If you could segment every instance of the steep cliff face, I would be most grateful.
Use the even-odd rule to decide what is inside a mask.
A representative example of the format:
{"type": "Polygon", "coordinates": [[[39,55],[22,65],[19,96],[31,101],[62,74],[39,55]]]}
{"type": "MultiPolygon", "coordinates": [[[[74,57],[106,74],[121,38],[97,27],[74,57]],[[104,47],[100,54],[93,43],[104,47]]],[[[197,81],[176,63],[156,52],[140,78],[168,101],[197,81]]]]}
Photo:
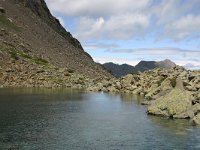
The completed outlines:
{"type": "MultiPolygon", "coordinates": [[[[0,6],[4,9],[5,13],[0,13],[0,45],[1,49],[13,49],[19,53],[29,53],[29,55],[33,55],[43,59],[54,65],[58,67],[64,67],[69,68],[73,70],[78,73],[94,78],[95,77],[101,77],[105,76],[110,78],[112,76],[98,64],[95,63],[89,54],[84,51],[79,41],[73,37],[70,33],[65,30],[57,19],[53,16],[51,14],[44,0],[3,0],[0,2],[0,6]]],[[[2,63],[6,63],[4,55],[1,56],[2,63]]]]}

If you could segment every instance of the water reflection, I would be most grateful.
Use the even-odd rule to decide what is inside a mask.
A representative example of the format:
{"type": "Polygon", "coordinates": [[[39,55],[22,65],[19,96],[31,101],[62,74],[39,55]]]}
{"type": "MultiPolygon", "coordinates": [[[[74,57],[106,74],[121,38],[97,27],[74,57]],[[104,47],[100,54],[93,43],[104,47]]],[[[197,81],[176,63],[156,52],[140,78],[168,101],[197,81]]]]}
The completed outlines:
{"type": "Polygon", "coordinates": [[[126,150],[139,149],[143,150],[147,149],[195,149],[199,148],[200,138],[199,128],[190,127],[188,121],[182,120],[170,120],[153,116],[147,116],[146,111],[146,107],[139,105],[141,99],[132,95],[120,95],[101,93],[87,93],[80,91],[61,89],[57,90],[45,89],[0,89],[0,149],[37,149],[60,150],[64,149],[83,150],[91,150],[95,149],[99,150],[104,149],[121,149],[126,150]]]}

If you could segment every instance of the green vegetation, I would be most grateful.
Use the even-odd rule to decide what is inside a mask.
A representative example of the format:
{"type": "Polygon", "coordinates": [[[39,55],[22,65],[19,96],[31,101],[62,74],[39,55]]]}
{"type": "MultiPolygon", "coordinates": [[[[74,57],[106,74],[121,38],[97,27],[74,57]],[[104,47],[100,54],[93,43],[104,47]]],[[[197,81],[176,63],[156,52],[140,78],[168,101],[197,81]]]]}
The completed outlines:
{"type": "Polygon", "coordinates": [[[20,31],[20,28],[17,26],[12,22],[11,23],[11,19],[10,21],[6,16],[2,15],[0,15],[0,24],[4,25],[5,26],[13,29],[17,31],[20,31]]]}
{"type": "Polygon", "coordinates": [[[32,59],[32,56],[27,53],[22,52],[18,52],[19,55],[24,58],[28,59],[32,59]]]}
{"type": "Polygon", "coordinates": [[[28,53],[22,52],[24,51],[19,51],[13,48],[0,48],[0,51],[6,51],[10,54],[11,58],[16,59],[14,60],[18,60],[19,58],[19,57],[27,59],[31,61],[36,64],[43,65],[48,65],[49,63],[48,61],[42,58],[36,56],[32,56],[28,53]]]}
{"type": "Polygon", "coordinates": [[[9,50],[9,53],[13,59],[18,60],[19,58],[16,52],[17,51],[9,50]]]}
{"type": "Polygon", "coordinates": [[[49,62],[46,60],[42,58],[36,57],[33,58],[33,59],[36,64],[43,65],[47,65],[49,62]]]}

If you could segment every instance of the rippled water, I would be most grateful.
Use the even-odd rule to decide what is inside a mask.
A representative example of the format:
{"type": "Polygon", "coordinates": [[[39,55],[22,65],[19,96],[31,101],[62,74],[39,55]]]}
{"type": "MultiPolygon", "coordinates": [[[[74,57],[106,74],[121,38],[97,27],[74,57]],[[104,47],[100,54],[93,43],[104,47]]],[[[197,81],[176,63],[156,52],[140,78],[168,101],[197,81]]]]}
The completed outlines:
{"type": "Polygon", "coordinates": [[[38,150],[42,149],[47,150],[134,150],[152,150],[187,149],[200,149],[200,128],[190,126],[188,120],[169,120],[165,118],[154,117],[145,115],[146,107],[138,104],[138,98],[125,95],[111,95],[103,93],[85,93],[80,91],[62,90],[27,89],[26,89],[0,89],[0,149],[27,150],[38,150]]]}

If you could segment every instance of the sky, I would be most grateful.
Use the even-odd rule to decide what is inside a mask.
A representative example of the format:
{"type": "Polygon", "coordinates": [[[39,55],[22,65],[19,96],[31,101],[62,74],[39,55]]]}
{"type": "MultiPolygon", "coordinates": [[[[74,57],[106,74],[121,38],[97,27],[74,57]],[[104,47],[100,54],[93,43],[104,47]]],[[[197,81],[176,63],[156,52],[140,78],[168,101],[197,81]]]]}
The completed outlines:
{"type": "Polygon", "coordinates": [[[108,62],[113,62],[119,64],[125,64],[135,65],[142,60],[151,61],[149,60],[160,61],[165,59],[169,59],[180,65],[190,69],[200,69],[200,0],[46,0],[48,6],[52,14],[59,19],[61,24],[76,38],[80,41],[85,51],[89,53],[93,58],[97,62],[103,63],[108,62]]]}

